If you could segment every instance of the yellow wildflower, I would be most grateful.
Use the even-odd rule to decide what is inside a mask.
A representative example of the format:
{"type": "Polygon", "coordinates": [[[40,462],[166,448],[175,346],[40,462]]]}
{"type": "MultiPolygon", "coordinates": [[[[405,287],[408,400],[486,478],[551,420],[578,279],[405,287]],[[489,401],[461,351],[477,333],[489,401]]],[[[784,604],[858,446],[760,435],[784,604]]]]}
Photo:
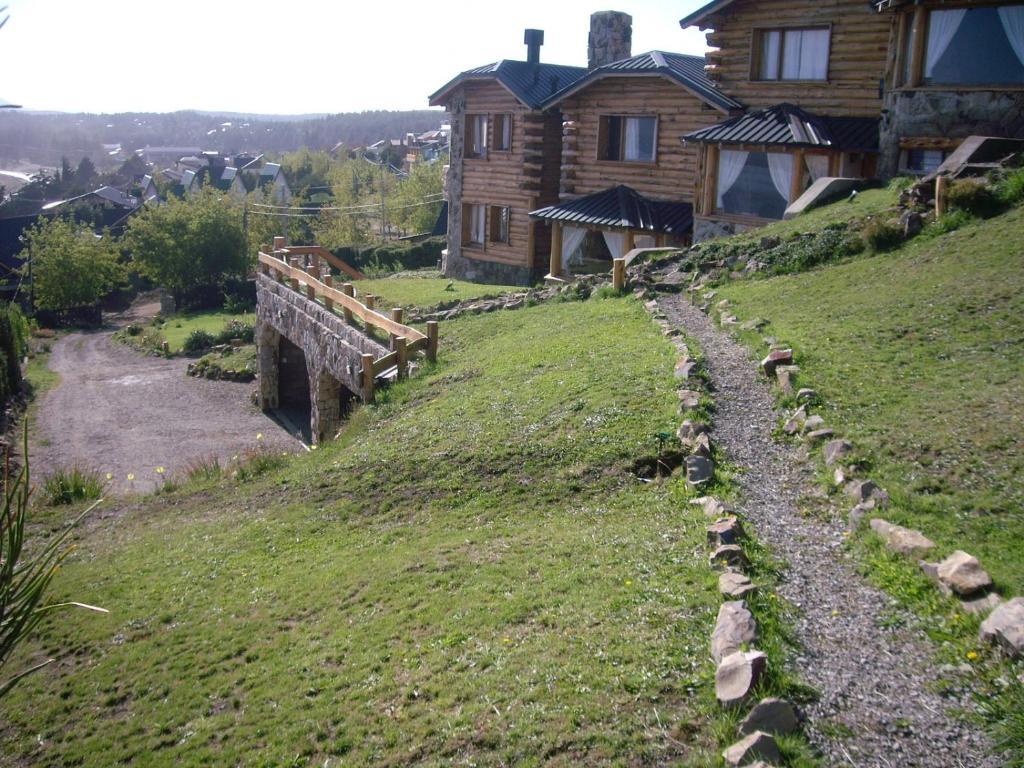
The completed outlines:
{"type": "Polygon", "coordinates": [[[979,658],[979,654],[975,651],[971,651],[967,652],[966,657],[970,661],[975,661],[979,658]]]}
{"type": "Polygon", "coordinates": [[[127,474],[127,477],[128,481],[133,481],[135,478],[135,474],[131,472],[127,474]]]}

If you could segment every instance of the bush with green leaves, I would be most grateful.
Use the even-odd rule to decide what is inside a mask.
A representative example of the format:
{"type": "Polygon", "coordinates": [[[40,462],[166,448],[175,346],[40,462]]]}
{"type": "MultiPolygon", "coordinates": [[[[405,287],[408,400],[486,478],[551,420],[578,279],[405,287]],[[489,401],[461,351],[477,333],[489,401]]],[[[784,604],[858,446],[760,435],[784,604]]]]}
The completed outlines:
{"type": "Polygon", "coordinates": [[[862,229],[862,235],[866,243],[876,252],[883,252],[893,249],[903,242],[903,231],[898,222],[890,221],[880,216],[869,220],[862,229]]]}
{"type": "Polygon", "coordinates": [[[232,342],[233,340],[238,339],[244,344],[250,344],[254,342],[254,336],[255,332],[254,325],[240,320],[229,320],[213,339],[215,344],[227,344],[232,342]]]}
{"type": "Polygon", "coordinates": [[[952,182],[948,188],[947,199],[950,208],[965,211],[971,215],[983,218],[987,218],[998,214],[1003,207],[1002,202],[993,187],[985,181],[980,179],[960,179],[952,182]]]}
{"type": "Polygon", "coordinates": [[[62,310],[95,305],[123,282],[124,271],[118,261],[119,255],[113,238],[108,235],[99,238],[90,229],[82,229],[72,220],[60,218],[46,219],[41,217],[25,234],[26,246],[23,253],[27,260],[21,271],[24,276],[31,275],[35,305],[38,309],[62,310]]]}
{"type": "Polygon", "coordinates": [[[196,328],[190,332],[183,343],[182,350],[187,353],[195,353],[204,351],[209,349],[217,343],[213,334],[201,328],[196,328]]]}

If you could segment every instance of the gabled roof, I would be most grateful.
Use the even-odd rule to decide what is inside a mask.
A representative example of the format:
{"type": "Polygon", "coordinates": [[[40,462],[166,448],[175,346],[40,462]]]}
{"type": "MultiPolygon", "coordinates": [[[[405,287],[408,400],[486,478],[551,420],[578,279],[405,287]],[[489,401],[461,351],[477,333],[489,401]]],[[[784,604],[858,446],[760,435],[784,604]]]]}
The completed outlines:
{"type": "Polygon", "coordinates": [[[736,0],[714,0],[699,8],[679,21],[680,25],[684,29],[688,27],[701,24],[707,17],[714,14],[732,4],[736,0]]]}
{"type": "Polygon", "coordinates": [[[550,97],[587,73],[586,68],[542,63],[534,64],[522,61],[502,60],[502,61],[486,65],[462,72],[435,93],[428,98],[431,106],[442,106],[452,90],[466,81],[477,81],[496,80],[511,92],[518,100],[531,109],[540,109],[550,97]]]}
{"type": "Polygon", "coordinates": [[[600,192],[536,210],[529,214],[531,218],[556,221],[569,225],[578,225],[646,231],[678,235],[688,234],[692,229],[693,219],[692,205],[680,202],[668,202],[652,200],[643,196],[628,186],[619,185],[600,192]]]}
{"type": "Polygon", "coordinates": [[[879,139],[879,117],[839,117],[815,115],[793,105],[784,103],[724,121],[715,125],[693,131],[683,136],[683,140],[704,143],[775,145],[798,147],[820,147],[854,151],[878,151],[879,139]]]}
{"type": "Polygon", "coordinates": [[[230,189],[236,177],[238,172],[236,168],[230,166],[226,166],[221,169],[220,175],[214,180],[214,184],[219,190],[226,191],[230,189]]]}
{"type": "Polygon", "coordinates": [[[618,76],[663,76],[677,83],[705,102],[725,112],[742,109],[743,105],[721,92],[704,72],[705,61],[703,57],[659,51],[652,51],[607,64],[589,71],[576,81],[571,83],[546,101],[544,107],[550,106],[577,92],[596,80],[618,76]]]}

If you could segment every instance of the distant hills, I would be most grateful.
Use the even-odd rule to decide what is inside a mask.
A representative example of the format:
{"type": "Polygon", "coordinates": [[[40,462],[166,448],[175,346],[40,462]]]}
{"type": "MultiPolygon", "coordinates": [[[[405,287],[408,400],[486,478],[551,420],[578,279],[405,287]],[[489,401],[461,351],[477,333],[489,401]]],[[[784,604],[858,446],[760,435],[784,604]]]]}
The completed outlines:
{"type": "Polygon", "coordinates": [[[124,152],[147,146],[182,146],[229,152],[287,152],[304,146],[314,149],[329,149],[340,141],[352,146],[369,144],[383,138],[398,138],[409,132],[419,133],[438,127],[447,116],[440,110],[372,111],[354,113],[295,115],[257,115],[229,112],[185,111],[162,113],[83,114],[0,110],[0,163],[25,160],[47,166],[59,165],[62,155],[76,163],[84,156],[89,156],[100,169],[119,164],[117,146],[124,152]]]}

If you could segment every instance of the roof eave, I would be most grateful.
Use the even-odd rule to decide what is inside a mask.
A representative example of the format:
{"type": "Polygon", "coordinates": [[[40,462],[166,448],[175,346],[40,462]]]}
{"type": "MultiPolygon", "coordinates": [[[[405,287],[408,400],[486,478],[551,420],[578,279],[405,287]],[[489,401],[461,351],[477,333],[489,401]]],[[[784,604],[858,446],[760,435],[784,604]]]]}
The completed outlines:
{"type": "Polygon", "coordinates": [[[713,0],[679,21],[679,25],[684,29],[697,25],[709,16],[732,4],[733,0],[713,0]]]}
{"type": "Polygon", "coordinates": [[[613,77],[662,77],[681,87],[697,99],[727,115],[736,109],[742,109],[742,106],[728,107],[723,104],[718,104],[692,88],[686,81],[675,75],[669,66],[645,70],[621,71],[622,70],[606,71],[594,70],[590,73],[561,91],[556,93],[540,107],[545,110],[572,96],[599,81],[613,77]]]}

